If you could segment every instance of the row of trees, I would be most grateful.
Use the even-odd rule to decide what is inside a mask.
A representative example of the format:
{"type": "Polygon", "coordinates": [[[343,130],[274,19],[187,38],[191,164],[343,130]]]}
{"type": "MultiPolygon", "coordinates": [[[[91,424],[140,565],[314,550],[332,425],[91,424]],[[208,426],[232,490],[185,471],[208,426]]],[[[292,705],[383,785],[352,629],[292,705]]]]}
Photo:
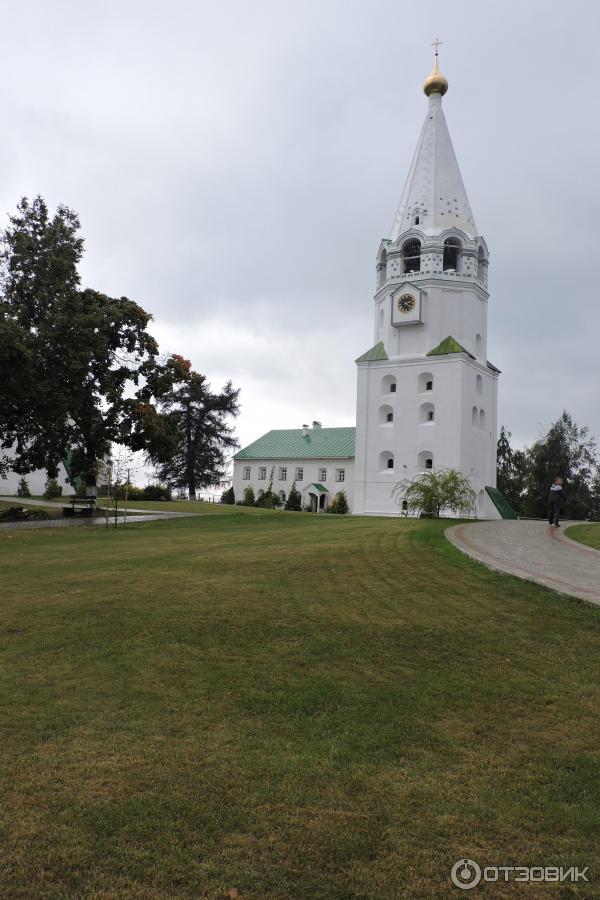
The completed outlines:
{"type": "Polygon", "coordinates": [[[587,427],[579,427],[565,410],[560,417],[530,446],[522,450],[513,448],[510,443],[511,433],[501,426],[498,442],[497,485],[515,510],[523,517],[543,517],[547,516],[549,487],[557,476],[564,478],[569,518],[600,520],[600,468],[596,444],[587,427]]]}
{"type": "MultiPolygon", "coordinates": [[[[287,510],[296,511],[302,511],[302,497],[296,486],[296,482],[293,483],[286,500],[282,500],[273,489],[272,480],[266,491],[256,499],[253,487],[248,485],[244,490],[242,501],[237,501],[232,487],[223,492],[221,503],[233,505],[237,502],[245,506],[274,509],[283,507],[287,510]]],[[[343,515],[349,513],[349,507],[347,497],[344,491],[340,491],[333,498],[326,511],[330,513],[343,515]]]]}
{"type": "Polygon", "coordinates": [[[229,452],[237,446],[230,423],[238,412],[238,393],[229,381],[221,392],[213,393],[205,377],[192,369],[190,361],[177,354],[161,359],[157,343],[148,329],[152,316],[128,297],[115,298],[82,286],[79,271],[84,245],[77,214],[61,205],[52,217],[42,197],[30,202],[24,197],[0,239],[0,475],[10,469],[22,475],[37,469],[46,469],[50,479],[57,477],[60,462],[65,462],[71,484],[85,488],[95,487],[101,463],[109,457],[113,443],[144,454],[157,470],[157,478],[174,489],[186,488],[192,498],[198,489],[223,482],[229,452]]]}

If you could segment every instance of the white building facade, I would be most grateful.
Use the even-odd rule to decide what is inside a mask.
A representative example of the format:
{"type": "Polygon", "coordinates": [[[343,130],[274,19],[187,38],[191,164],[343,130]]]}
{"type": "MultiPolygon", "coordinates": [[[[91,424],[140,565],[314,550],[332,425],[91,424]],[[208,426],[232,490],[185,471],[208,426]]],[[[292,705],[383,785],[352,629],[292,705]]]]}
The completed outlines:
{"type": "MultiPolygon", "coordinates": [[[[429,469],[457,469],[470,481],[476,493],[476,515],[494,519],[500,515],[491,497],[496,484],[497,402],[498,371],[487,359],[488,249],[475,224],[442,109],[442,98],[448,86],[438,67],[436,51],[434,70],[423,86],[429,106],[390,237],[381,241],[377,256],[374,304],[374,346],[357,359],[357,399],[354,461],[345,465],[345,488],[355,514],[398,515],[400,499],[392,490],[399,481],[412,478],[429,469]],[[353,487],[348,473],[353,469],[353,487]]],[[[239,452],[234,461],[234,494],[244,485],[240,473],[245,451],[239,452]]],[[[298,457],[293,466],[308,470],[308,461],[298,457]]],[[[269,460],[256,460],[256,465],[269,466],[269,460]]]]}
{"type": "Polygon", "coordinates": [[[293,483],[302,496],[302,507],[320,513],[328,507],[335,496],[342,491],[346,494],[350,509],[353,502],[355,429],[351,427],[343,428],[322,428],[321,423],[314,421],[311,426],[306,425],[299,429],[270,431],[237,454],[234,459],[233,487],[236,501],[243,501],[245,488],[251,487],[256,500],[266,492],[272,481],[272,489],[285,504],[293,483]]]}

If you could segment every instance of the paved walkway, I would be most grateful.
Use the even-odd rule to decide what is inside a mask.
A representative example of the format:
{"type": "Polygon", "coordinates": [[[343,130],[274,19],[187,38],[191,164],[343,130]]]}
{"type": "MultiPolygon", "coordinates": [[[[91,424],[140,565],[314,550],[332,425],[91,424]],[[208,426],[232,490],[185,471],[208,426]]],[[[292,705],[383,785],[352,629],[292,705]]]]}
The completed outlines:
{"type": "Polygon", "coordinates": [[[600,606],[600,552],[572,540],[563,534],[564,528],[576,523],[565,522],[562,529],[555,529],[543,522],[528,520],[501,520],[470,523],[453,526],[446,531],[447,539],[464,553],[494,569],[539,583],[560,593],[571,595],[600,606]]]}

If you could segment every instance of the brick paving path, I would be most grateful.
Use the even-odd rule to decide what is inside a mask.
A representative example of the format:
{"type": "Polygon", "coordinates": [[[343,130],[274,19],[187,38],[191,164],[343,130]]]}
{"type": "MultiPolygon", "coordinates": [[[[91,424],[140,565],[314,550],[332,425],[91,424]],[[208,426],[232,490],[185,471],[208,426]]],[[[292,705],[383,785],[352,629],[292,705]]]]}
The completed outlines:
{"type": "Polygon", "coordinates": [[[576,523],[564,523],[563,529],[554,529],[544,522],[527,520],[501,520],[470,523],[453,526],[446,531],[446,537],[461,551],[491,568],[539,583],[558,592],[578,597],[600,606],[600,552],[572,540],[563,534],[564,528],[576,523]]]}

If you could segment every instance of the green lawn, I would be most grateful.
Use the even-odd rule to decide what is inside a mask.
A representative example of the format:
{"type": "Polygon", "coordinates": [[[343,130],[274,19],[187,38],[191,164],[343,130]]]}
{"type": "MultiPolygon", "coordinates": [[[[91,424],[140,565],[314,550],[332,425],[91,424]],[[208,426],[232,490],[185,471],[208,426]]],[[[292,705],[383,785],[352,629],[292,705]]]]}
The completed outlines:
{"type": "Polygon", "coordinates": [[[489,865],[589,865],[591,882],[576,892],[553,884],[485,888],[486,897],[599,897],[598,829],[600,825],[600,611],[528,583],[494,573],[465,558],[442,538],[446,522],[342,517],[215,508],[212,515],[114,529],[92,528],[0,532],[1,640],[0,740],[2,898],[225,898],[234,886],[242,899],[445,898],[453,894],[448,875],[453,862],[464,855],[489,865]]]}
{"type": "Polygon", "coordinates": [[[593,524],[589,525],[579,525],[568,528],[565,533],[568,537],[594,548],[600,550],[600,524],[593,524]]]}

